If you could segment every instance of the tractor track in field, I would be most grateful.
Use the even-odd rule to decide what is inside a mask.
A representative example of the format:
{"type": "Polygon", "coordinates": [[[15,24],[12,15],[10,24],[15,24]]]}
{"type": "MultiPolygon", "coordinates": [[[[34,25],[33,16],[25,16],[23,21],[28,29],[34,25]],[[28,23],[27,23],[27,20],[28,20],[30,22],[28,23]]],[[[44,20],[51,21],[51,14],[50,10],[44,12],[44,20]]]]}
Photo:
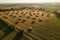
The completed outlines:
{"type": "MultiPolygon", "coordinates": [[[[42,35],[46,35],[42,37],[44,38],[42,39],[46,39],[46,38],[50,39],[51,38],[48,38],[52,36],[55,40],[55,38],[58,39],[60,38],[54,33],[47,29],[48,30],[44,29],[45,30],[46,30],[48,34],[47,35],[44,31],[43,33],[43,28],[39,28],[41,29],[37,29],[38,31],[42,33],[42,35]],[[48,33],[49,32],[51,33],[48,33]]],[[[33,27],[31,26],[27,24],[24,25],[28,25],[28,26],[33,27]]],[[[38,38],[43,38],[41,37],[40,37],[38,38]]],[[[35,36],[36,36],[36,35],[35,34],[35,36]]]]}
{"type": "Polygon", "coordinates": [[[31,34],[27,32],[24,32],[24,35],[29,37],[29,39],[34,40],[43,40],[40,38],[36,37],[36,36],[31,34]]]}
{"type": "MultiPolygon", "coordinates": [[[[58,34],[56,34],[54,31],[51,31],[51,30],[44,27],[45,29],[43,29],[43,27],[39,29],[37,29],[39,32],[41,32],[43,35],[45,35],[43,39],[44,39],[46,36],[48,39],[50,39],[49,37],[52,37],[53,40],[55,39],[55,40],[59,40],[60,39],[60,37],[58,36],[58,34]],[[43,30],[45,30],[46,32],[43,32],[43,30]],[[47,32],[47,33],[46,33],[47,32]]],[[[33,27],[27,24],[24,24],[30,26],[30,27],[33,27]]]]}

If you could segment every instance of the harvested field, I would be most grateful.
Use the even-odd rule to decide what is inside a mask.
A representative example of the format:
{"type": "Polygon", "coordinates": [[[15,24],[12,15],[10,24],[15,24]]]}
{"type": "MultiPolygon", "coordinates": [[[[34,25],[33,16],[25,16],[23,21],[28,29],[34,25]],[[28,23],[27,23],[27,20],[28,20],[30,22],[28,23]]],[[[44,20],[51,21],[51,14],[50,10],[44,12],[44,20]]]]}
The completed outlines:
{"type": "Polygon", "coordinates": [[[23,9],[25,10],[16,10],[4,11],[0,12],[0,40],[60,40],[60,19],[58,19],[54,13],[50,12],[41,11],[40,9],[40,11],[36,10],[27,9],[29,10],[23,9]],[[30,32],[27,31],[30,30],[30,32]],[[29,28],[29,29],[28,30],[28,28],[29,28]]]}

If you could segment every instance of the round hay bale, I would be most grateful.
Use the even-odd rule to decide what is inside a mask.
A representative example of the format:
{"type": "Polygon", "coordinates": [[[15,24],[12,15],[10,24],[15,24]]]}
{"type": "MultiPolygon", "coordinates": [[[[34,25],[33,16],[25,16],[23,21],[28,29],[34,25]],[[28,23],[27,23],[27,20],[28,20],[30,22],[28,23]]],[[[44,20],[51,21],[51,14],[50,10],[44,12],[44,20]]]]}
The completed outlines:
{"type": "Polygon", "coordinates": [[[32,27],[28,27],[27,33],[28,32],[29,34],[32,30],[32,27]]]}

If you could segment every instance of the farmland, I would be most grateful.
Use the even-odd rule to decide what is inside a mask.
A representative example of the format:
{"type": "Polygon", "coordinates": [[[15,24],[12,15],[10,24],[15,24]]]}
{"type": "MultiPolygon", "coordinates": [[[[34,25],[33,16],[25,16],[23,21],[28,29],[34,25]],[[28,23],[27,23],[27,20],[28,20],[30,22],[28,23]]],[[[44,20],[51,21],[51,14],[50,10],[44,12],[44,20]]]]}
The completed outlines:
{"type": "Polygon", "coordinates": [[[51,7],[48,6],[46,8],[45,7],[41,7],[40,9],[39,8],[30,7],[28,6],[28,7],[22,7],[21,5],[19,8],[16,6],[17,8],[16,9],[14,8],[15,6],[13,8],[10,7],[10,8],[9,7],[8,8],[7,7],[3,9],[2,7],[0,11],[0,40],[60,40],[60,19],[59,18],[57,18],[55,11],[57,11],[60,10],[59,7],[56,6],[56,7],[54,6],[54,8],[51,6],[51,7]],[[32,28],[30,32],[28,32],[28,29],[29,27],[32,28]],[[42,10],[41,8],[43,8],[42,10]],[[55,10],[55,8],[57,9],[55,10]],[[3,10],[2,12],[1,10],[3,10]],[[44,10],[44,9],[46,9],[44,10]],[[11,8],[11,9],[10,9],[11,8]],[[17,28],[17,29],[16,29],[17,28]]]}

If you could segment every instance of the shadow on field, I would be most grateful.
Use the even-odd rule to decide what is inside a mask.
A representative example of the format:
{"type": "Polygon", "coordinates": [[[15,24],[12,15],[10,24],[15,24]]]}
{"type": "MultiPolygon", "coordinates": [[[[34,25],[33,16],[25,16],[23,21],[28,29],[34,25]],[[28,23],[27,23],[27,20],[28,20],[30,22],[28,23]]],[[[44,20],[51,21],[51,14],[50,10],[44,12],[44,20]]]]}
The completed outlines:
{"type": "Polygon", "coordinates": [[[14,38],[13,40],[21,40],[23,36],[23,30],[20,30],[14,38]]]}

